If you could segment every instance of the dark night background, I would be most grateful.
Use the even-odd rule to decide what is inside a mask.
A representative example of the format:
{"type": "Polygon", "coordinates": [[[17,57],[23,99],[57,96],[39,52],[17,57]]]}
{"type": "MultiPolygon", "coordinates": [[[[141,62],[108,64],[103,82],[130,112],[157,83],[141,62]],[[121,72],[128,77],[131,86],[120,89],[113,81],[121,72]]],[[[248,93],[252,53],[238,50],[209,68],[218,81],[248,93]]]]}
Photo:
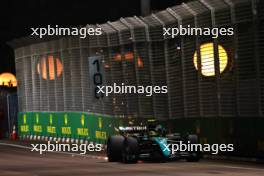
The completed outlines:
{"type": "MultiPolygon", "coordinates": [[[[15,73],[15,67],[13,49],[8,46],[7,42],[14,39],[25,36],[30,35],[31,32],[30,27],[42,27],[49,24],[53,25],[57,24],[61,26],[70,26],[90,24],[99,23],[103,23],[107,21],[113,21],[119,19],[120,17],[124,17],[137,15],[137,16],[141,15],[141,4],[140,0],[83,0],[60,1],[56,0],[7,0],[1,1],[0,10],[0,59],[1,63],[0,68],[0,74],[3,72],[10,72],[15,73]]],[[[181,3],[181,0],[150,0],[150,7],[152,12],[159,10],[166,9],[167,7],[176,5],[181,3]]]]}

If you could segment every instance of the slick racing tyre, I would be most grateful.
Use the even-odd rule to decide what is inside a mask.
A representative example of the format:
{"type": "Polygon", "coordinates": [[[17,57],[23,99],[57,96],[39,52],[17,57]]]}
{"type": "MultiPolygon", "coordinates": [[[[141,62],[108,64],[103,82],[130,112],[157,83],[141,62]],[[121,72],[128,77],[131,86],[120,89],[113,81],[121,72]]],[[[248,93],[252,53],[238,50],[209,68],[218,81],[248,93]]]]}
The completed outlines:
{"type": "Polygon", "coordinates": [[[122,162],[125,163],[136,163],[138,159],[138,142],[136,138],[132,137],[127,137],[125,140],[123,147],[122,154],[122,162]]]}
{"type": "Polygon", "coordinates": [[[117,136],[112,136],[108,138],[107,143],[107,153],[108,161],[111,162],[121,161],[122,157],[122,151],[125,138],[124,137],[120,135],[115,135],[117,136]]]}

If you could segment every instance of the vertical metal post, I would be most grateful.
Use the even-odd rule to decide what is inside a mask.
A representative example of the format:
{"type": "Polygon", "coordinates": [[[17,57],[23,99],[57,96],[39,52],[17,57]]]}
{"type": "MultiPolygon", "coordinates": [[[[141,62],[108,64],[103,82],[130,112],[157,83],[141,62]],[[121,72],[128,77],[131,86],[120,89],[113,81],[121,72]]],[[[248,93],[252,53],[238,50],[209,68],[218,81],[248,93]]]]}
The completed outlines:
{"type": "MultiPolygon", "coordinates": [[[[110,57],[110,56],[111,54],[109,47],[110,49],[110,40],[109,33],[107,31],[104,31],[102,26],[98,24],[96,25],[99,29],[100,27],[104,33],[105,32],[107,45],[107,49],[108,57],[110,57]]],[[[116,99],[115,93],[114,95],[113,93],[111,101],[112,107],[112,112],[114,117],[116,116],[116,112],[114,107],[115,105],[113,103],[113,99],[116,99]]],[[[111,61],[110,61],[109,61],[110,67],[110,79],[111,79],[110,81],[112,85],[113,85],[112,77],[113,79],[112,66],[111,61]]],[[[109,58],[109,60],[111,59],[112,58],[109,58]]]]}
{"type": "MultiPolygon", "coordinates": [[[[121,17],[120,22],[123,24],[128,28],[130,29],[131,37],[131,39],[133,43],[132,45],[133,45],[134,64],[135,74],[137,85],[138,87],[139,83],[139,75],[137,65],[138,60],[137,60],[138,58],[136,54],[137,53],[136,44],[134,33],[134,29],[133,25],[130,25],[123,17],[122,19],[121,17]]],[[[141,116],[142,112],[141,99],[139,95],[140,94],[136,94],[137,98],[137,117],[135,118],[139,118],[141,116]]]]}
{"type": "Polygon", "coordinates": [[[252,4],[253,22],[254,40],[254,51],[256,60],[255,65],[256,63],[256,87],[257,95],[258,111],[258,115],[261,116],[262,116],[261,96],[261,84],[260,67],[260,59],[259,52],[260,50],[258,41],[259,39],[259,35],[258,31],[259,21],[257,11],[257,0],[252,0],[252,4]]]}
{"type": "Polygon", "coordinates": [[[151,7],[150,0],[140,0],[141,12],[141,16],[146,16],[150,14],[151,10],[150,5],[151,7]]]}
{"type": "MultiPolygon", "coordinates": [[[[151,44],[152,44],[150,40],[149,32],[149,28],[147,24],[144,22],[142,18],[141,19],[135,16],[135,19],[140,22],[140,23],[144,25],[145,29],[146,38],[147,42],[148,54],[149,59],[150,71],[151,84],[153,85],[153,80],[154,82],[153,78],[154,79],[152,74],[153,72],[153,64],[152,57],[151,44]]],[[[153,113],[155,119],[156,118],[157,118],[156,105],[156,101],[155,96],[152,96],[153,113]]]]}
{"type": "MultiPolygon", "coordinates": [[[[204,114],[203,113],[202,96],[201,95],[201,83],[200,83],[202,76],[202,70],[203,72],[201,62],[200,43],[200,41],[198,36],[196,36],[195,39],[196,48],[197,58],[198,77],[197,79],[198,89],[198,100],[199,104],[198,109],[199,107],[199,113],[200,117],[203,117],[204,114]]],[[[196,28],[200,27],[198,25],[198,21],[197,16],[198,14],[186,4],[183,4],[183,8],[184,6],[194,17],[194,24],[196,28]]]]}
{"type": "Polygon", "coordinates": [[[56,49],[56,54],[54,54],[54,61],[53,59],[54,65],[54,83],[55,87],[54,89],[55,95],[54,93],[55,99],[55,107],[56,105],[55,109],[56,111],[60,111],[59,105],[60,107],[59,101],[60,101],[62,100],[58,100],[58,90],[61,88],[59,84],[59,75],[57,75],[58,72],[57,67],[58,69],[57,61],[57,57],[60,58],[59,56],[59,42],[56,42],[57,47],[56,45],[57,48],[58,46],[58,49],[56,49]]]}
{"type": "MultiPolygon", "coordinates": [[[[122,42],[120,30],[115,27],[112,23],[108,21],[107,24],[118,33],[119,42],[120,46],[121,57],[124,57],[125,52],[124,50],[124,46],[123,48],[122,42]]],[[[122,110],[123,108],[124,110],[122,115],[123,117],[127,117],[128,113],[128,109],[127,106],[128,104],[126,96],[123,96],[122,98],[122,102],[123,103],[123,101],[125,101],[125,106],[126,104],[125,109],[123,105],[124,104],[122,104],[122,110]]],[[[122,60],[121,58],[122,69],[121,67],[122,71],[122,78],[124,83],[125,83],[125,79],[124,81],[125,75],[126,73],[124,67],[125,69],[125,65],[123,61],[122,60]]]]}
{"type": "MultiPolygon", "coordinates": [[[[182,82],[182,91],[183,103],[184,113],[184,117],[187,117],[186,99],[185,95],[186,96],[185,92],[186,88],[185,87],[186,83],[185,85],[185,80],[184,75],[185,77],[184,61],[185,60],[184,49],[183,45],[184,43],[182,36],[180,39],[181,43],[181,66],[182,70],[181,68],[182,82]]],[[[178,21],[178,26],[179,28],[181,24],[182,26],[182,17],[179,15],[174,11],[170,8],[165,9],[178,21]]]]}
{"type": "Polygon", "coordinates": [[[234,38],[233,42],[234,54],[234,61],[235,73],[234,71],[235,79],[235,84],[234,82],[235,90],[235,102],[236,106],[235,115],[239,116],[240,112],[239,99],[239,91],[238,93],[239,81],[238,64],[238,55],[237,51],[238,45],[238,39],[237,30],[238,32],[237,25],[235,15],[234,3],[230,0],[224,0],[230,7],[231,21],[232,26],[233,24],[234,32],[234,38]]]}
{"type": "Polygon", "coordinates": [[[66,85],[65,80],[66,82],[65,78],[66,76],[65,72],[65,68],[64,66],[65,64],[65,60],[63,52],[64,52],[63,40],[61,39],[60,38],[59,43],[60,50],[59,53],[60,59],[62,63],[63,68],[62,77],[62,83],[63,99],[63,111],[67,111],[66,106],[67,108],[67,102],[65,96],[66,98],[65,83],[66,85]]]}
{"type": "Polygon", "coordinates": [[[81,86],[82,102],[82,111],[85,112],[85,108],[84,104],[86,96],[85,98],[84,94],[83,81],[82,82],[83,78],[83,75],[84,77],[83,72],[83,63],[84,65],[83,61],[84,57],[83,59],[83,51],[82,53],[83,48],[81,38],[79,38],[79,42],[80,56],[80,60],[81,66],[80,64],[80,69],[81,75],[80,73],[81,77],[80,80],[81,80],[80,82],[81,86]]]}
{"type": "Polygon", "coordinates": [[[23,62],[22,60],[23,66],[22,65],[23,69],[23,85],[24,96],[23,98],[25,99],[21,101],[24,101],[22,111],[25,112],[28,110],[28,97],[26,95],[26,91],[28,91],[24,88],[26,88],[25,83],[26,85],[26,77],[25,73],[26,75],[25,69],[26,71],[25,64],[25,56],[26,58],[25,53],[25,47],[23,47],[23,53],[22,58],[23,62]]]}
{"type": "Polygon", "coordinates": [[[10,131],[11,133],[10,128],[10,113],[9,100],[9,95],[7,95],[7,107],[8,121],[8,136],[10,136],[10,131]]]}
{"type": "MultiPolygon", "coordinates": [[[[101,52],[102,48],[102,46],[100,46],[99,38],[98,36],[94,36],[96,37],[97,48],[96,55],[99,55],[101,59],[101,67],[104,68],[103,64],[102,66],[104,60],[105,60],[104,56],[101,52]]],[[[101,99],[99,100],[102,108],[102,112],[101,110],[100,113],[104,114],[108,113],[105,111],[105,101],[106,103],[105,99],[101,99]]],[[[102,79],[105,79],[105,75],[104,78],[102,79]]]]}
{"type": "MultiPolygon", "coordinates": [[[[217,106],[216,111],[218,116],[220,117],[222,113],[221,112],[221,105],[220,101],[221,99],[220,82],[220,66],[218,46],[218,40],[219,39],[215,38],[213,40],[213,44],[214,62],[214,67],[216,82],[216,90],[217,102],[217,106]]],[[[216,26],[215,15],[215,8],[209,4],[204,0],[201,0],[202,3],[209,9],[210,9],[211,13],[212,23],[212,27],[214,27],[216,26]]]]}
{"type": "MultiPolygon", "coordinates": [[[[168,102],[167,102],[169,113],[168,112],[169,116],[168,119],[171,119],[173,117],[171,103],[171,98],[169,90],[171,89],[170,81],[169,76],[168,70],[169,66],[169,60],[167,51],[168,47],[168,39],[165,39],[165,36],[163,36],[164,46],[164,50],[165,66],[166,78],[166,82],[168,90],[167,98],[168,102]]],[[[151,15],[161,24],[163,28],[165,27],[165,23],[155,15],[153,14],[151,15]]]]}
{"type": "Polygon", "coordinates": [[[46,63],[45,61],[46,68],[46,73],[47,79],[45,80],[46,82],[46,89],[47,93],[46,91],[47,99],[47,103],[48,107],[47,107],[48,109],[46,110],[51,111],[50,96],[50,85],[49,83],[50,79],[50,75],[49,60],[49,55],[48,46],[44,49],[46,49],[46,63]]]}

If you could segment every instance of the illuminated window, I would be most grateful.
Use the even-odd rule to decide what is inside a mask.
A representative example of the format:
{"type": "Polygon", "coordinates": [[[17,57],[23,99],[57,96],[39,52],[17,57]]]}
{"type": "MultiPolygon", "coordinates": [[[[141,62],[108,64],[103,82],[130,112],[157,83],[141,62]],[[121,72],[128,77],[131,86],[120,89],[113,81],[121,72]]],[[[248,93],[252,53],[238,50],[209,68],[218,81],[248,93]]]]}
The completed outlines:
{"type": "Polygon", "coordinates": [[[122,54],[118,53],[116,54],[115,55],[114,60],[117,61],[121,61],[122,57],[121,59],[121,55],[122,54]]]}
{"type": "Polygon", "coordinates": [[[139,56],[137,60],[137,65],[139,68],[143,68],[144,64],[143,66],[143,62],[141,58],[139,56]]]}
{"type": "Polygon", "coordinates": [[[134,54],[132,52],[129,52],[125,53],[125,60],[128,61],[133,61],[134,58],[134,54]]]}
{"type": "MultiPolygon", "coordinates": [[[[205,43],[200,46],[201,64],[201,74],[205,76],[215,76],[214,57],[214,50],[213,43],[205,43]]],[[[226,69],[228,62],[228,56],[226,50],[220,45],[218,45],[219,63],[220,73],[221,73],[226,69]]],[[[197,56],[197,52],[195,52],[193,58],[194,65],[196,69],[197,71],[198,69],[197,56]]]]}
{"type": "Polygon", "coordinates": [[[61,76],[63,68],[62,70],[62,66],[63,67],[61,62],[57,57],[55,60],[53,56],[48,56],[48,58],[43,57],[37,65],[37,70],[38,74],[42,73],[42,78],[46,80],[48,75],[47,74],[47,70],[46,66],[48,65],[49,76],[49,80],[54,80],[55,78],[55,63],[54,61],[56,61],[56,74],[57,74],[56,76],[59,77],[61,76]]]}
{"type": "MultiPolygon", "coordinates": [[[[129,62],[133,62],[134,60],[134,53],[132,52],[126,52],[124,55],[124,60],[129,62]]],[[[137,66],[140,68],[143,68],[144,64],[143,66],[143,62],[141,58],[140,57],[139,55],[136,61],[137,62],[137,66]]],[[[120,53],[116,53],[114,59],[114,61],[122,61],[122,55],[120,53]]]]}
{"type": "Polygon", "coordinates": [[[16,78],[13,74],[9,73],[2,73],[0,76],[0,85],[2,86],[15,87],[17,86],[17,82],[16,78]]]}

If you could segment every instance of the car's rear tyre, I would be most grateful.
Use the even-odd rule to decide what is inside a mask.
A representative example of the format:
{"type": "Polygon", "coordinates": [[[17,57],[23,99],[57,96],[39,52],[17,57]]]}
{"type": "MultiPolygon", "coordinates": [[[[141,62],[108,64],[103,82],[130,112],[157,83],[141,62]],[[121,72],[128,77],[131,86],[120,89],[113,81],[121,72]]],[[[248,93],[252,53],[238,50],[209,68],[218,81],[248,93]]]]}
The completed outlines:
{"type": "MultiPolygon", "coordinates": [[[[198,162],[200,160],[201,156],[201,152],[199,151],[188,151],[190,152],[188,157],[185,159],[189,162],[198,162]]],[[[187,138],[188,141],[190,141],[190,144],[198,144],[199,140],[198,142],[198,136],[193,134],[192,135],[188,135],[187,138]]]]}
{"type": "Polygon", "coordinates": [[[114,162],[121,161],[122,157],[122,151],[124,143],[125,138],[124,137],[120,135],[115,135],[117,136],[112,136],[108,138],[107,143],[107,153],[108,161],[110,162],[114,162]]]}
{"type": "Polygon", "coordinates": [[[129,164],[130,163],[136,163],[138,160],[138,154],[139,148],[137,139],[133,137],[127,137],[124,142],[122,153],[122,162],[125,163],[129,164]]]}

